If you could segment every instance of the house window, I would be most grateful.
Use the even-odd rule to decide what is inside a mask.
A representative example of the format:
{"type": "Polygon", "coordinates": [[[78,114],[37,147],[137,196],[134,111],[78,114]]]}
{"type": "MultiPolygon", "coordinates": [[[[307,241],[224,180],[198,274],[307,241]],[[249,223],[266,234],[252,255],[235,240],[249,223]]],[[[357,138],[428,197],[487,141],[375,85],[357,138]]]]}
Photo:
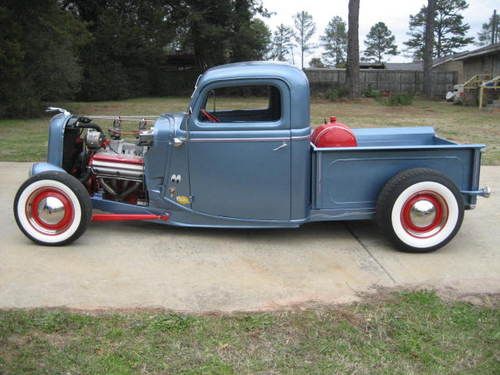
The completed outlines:
{"type": "Polygon", "coordinates": [[[200,110],[198,117],[200,122],[222,123],[272,122],[277,121],[281,118],[281,96],[280,91],[277,87],[270,85],[247,85],[243,86],[234,86],[218,88],[208,91],[200,110]]]}

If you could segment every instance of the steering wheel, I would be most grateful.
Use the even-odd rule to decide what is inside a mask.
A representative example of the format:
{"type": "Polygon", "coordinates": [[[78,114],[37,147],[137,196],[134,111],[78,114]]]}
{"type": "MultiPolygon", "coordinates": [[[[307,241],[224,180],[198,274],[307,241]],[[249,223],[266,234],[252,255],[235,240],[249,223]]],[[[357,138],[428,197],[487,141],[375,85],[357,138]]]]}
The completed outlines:
{"type": "Polygon", "coordinates": [[[215,123],[220,122],[220,119],[218,118],[214,115],[210,113],[204,109],[201,109],[200,111],[203,116],[204,117],[210,122],[215,123]]]}

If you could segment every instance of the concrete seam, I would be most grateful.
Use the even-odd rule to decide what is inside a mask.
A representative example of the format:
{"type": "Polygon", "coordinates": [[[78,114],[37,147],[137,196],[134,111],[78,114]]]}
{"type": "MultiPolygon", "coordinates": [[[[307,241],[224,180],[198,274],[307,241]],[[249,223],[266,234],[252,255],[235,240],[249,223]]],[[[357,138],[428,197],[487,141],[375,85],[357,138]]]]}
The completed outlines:
{"type": "Polygon", "coordinates": [[[349,225],[348,223],[344,223],[348,231],[353,237],[361,246],[368,254],[373,260],[380,268],[389,278],[392,282],[396,284],[397,283],[393,276],[390,273],[382,264],[371,252],[367,246],[362,242],[359,236],[355,234],[355,233],[349,225]]]}

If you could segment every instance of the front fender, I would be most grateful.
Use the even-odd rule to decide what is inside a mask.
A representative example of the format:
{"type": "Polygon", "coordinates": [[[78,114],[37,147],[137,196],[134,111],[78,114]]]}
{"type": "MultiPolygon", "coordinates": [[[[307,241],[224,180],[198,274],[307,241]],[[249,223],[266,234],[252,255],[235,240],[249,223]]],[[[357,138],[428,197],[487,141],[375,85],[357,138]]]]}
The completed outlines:
{"type": "Polygon", "coordinates": [[[46,162],[39,162],[41,163],[36,163],[32,165],[29,175],[31,177],[41,173],[50,171],[55,172],[61,172],[66,173],[66,171],[60,167],[46,162]]]}

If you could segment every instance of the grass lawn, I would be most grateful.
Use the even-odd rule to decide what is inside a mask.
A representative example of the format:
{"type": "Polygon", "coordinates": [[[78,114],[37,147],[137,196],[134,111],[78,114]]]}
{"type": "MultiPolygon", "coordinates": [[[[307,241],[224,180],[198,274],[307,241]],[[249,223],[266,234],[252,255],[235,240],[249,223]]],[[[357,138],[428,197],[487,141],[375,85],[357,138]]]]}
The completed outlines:
{"type": "Polygon", "coordinates": [[[477,306],[462,302],[445,302],[430,291],[394,293],[368,302],[334,308],[321,308],[283,312],[194,315],[187,315],[159,312],[84,313],[59,310],[22,310],[0,311],[0,373],[11,374],[76,374],[152,374],[159,373],[206,374],[273,373],[315,374],[319,373],[402,374],[424,373],[435,374],[500,374],[500,310],[494,306],[500,301],[492,296],[487,305],[477,306]]]}
{"type": "MultiPolygon", "coordinates": [[[[401,107],[389,107],[380,104],[371,99],[362,99],[358,101],[344,102],[332,102],[324,100],[313,100],[311,107],[312,124],[320,124],[331,115],[336,115],[340,121],[352,127],[415,126],[434,126],[439,135],[459,142],[482,143],[487,144],[487,150],[483,158],[483,164],[500,165],[500,111],[480,111],[475,107],[457,106],[442,102],[416,100],[413,105],[401,107]]],[[[4,119],[0,120],[0,161],[28,161],[43,160],[46,154],[48,117],[44,118],[19,120],[4,119]]],[[[183,111],[187,109],[188,98],[142,98],[120,101],[96,102],[71,102],[59,104],[74,113],[85,114],[116,114],[129,115],[133,114],[154,115],[169,111],[183,111]]],[[[223,104],[224,98],[219,98],[218,103],[223,104]]],[[[238,105],[238,102],[232,101],[231,104],[238,105]]],[[[241,99],[247,103],[249,99],[241,99]]]]}

